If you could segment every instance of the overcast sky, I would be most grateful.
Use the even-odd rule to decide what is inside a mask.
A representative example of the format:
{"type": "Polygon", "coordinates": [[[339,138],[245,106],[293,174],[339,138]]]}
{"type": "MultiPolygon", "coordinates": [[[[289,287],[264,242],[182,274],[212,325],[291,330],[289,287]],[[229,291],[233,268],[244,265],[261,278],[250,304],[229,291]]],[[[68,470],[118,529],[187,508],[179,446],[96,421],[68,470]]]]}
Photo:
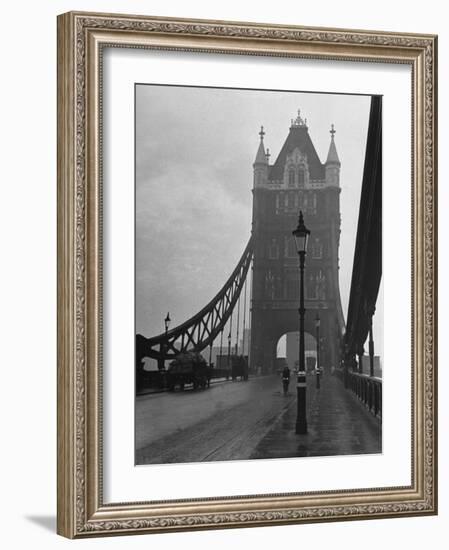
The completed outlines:
{"type": "MultiPolygon", "coordinates": [[[[370,98],[366,96],[250,90],[239,90],[146,85],[136,85],[136,332],[150,337],[164,331],[164,316],[169,310],[173,328],[198,311],[217,293],[235,267],[250,236],[252,204],[253,164],[260,138],[258,133],[262,124],[266,133],[264,141],[271,153],[271,164],[275,160],[288,134],[291,118],[295,118],[298,108],[307,120],[310,135],[321,161],[325,162],[330,142],[330,124],[335,123],[335,141],[341,164],[341,198],[340,289],[345,319],[347,313],[365,150],[370,98]]],[[[376,353],[381,350],[382,338],[380,327],[382,305],[379,299],[375,321],[376,353]]]]}

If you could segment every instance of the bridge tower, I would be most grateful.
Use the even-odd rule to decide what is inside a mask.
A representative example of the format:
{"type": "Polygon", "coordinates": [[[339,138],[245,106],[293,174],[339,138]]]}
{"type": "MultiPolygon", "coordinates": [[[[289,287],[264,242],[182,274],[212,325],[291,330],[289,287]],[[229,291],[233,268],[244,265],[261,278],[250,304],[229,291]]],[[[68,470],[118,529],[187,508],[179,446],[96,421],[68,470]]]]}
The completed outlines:
{"type": "Polygon", "coordinates": [[[345,328],[341,304],[339,286],[340,194],[340,163],[335,143],[335,131],[332,124],[329,150],[326,162],[321,163],[308,131],[307,119],[303,119],[299,110],[297,117],[292,120],[288,135],[275,162],[271,165],[269,151],[265,151],[263,126],[260,132],[260,141],[254,164],[252,236],[254,245],[251,323],[251,344],[250,361],[252,367],[261,367],[263,372],[270,372],[274,369],[277,343],[282,334],[299,330],[299,279],[298,258],[292,233],[297,224],[299,210],[303,211],[305,224],[311,231],[306,259],[305,284],[305,331],[315,335],[315,319],[318,312],[321,320],[321,363],[326,371],[340,363],[340,342],[345,328]]]}

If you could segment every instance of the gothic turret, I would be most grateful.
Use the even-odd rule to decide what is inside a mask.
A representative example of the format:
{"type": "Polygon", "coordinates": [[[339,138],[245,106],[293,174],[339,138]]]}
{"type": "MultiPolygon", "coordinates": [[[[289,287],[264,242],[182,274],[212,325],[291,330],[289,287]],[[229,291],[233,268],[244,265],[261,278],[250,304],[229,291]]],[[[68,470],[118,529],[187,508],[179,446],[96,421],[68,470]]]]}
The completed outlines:
{"type": "Polygon", "coordinates": [[[330,132],[331,136],[331,142],[329,148],[327,159],[325,165],[325,171],[326,183],[329,185],[339,186],[340,165],[341,165],[337,152],[334,139],[334,136],[336,132],[332,123],[330,132]]]}
{"type": "Polygon", "coordinates": [[[326,371],[340,363],[340,336],[344,331],[344,321],[340,299],[339,280],[340,194],[339,179],[340,163],[334,141],[334,129],[331,130],[331,143],[326,163],[322,162],[318,155],[311,137],[307,121],[299,110],[296,118],[292,119],[286,138],[273,162],[269,162],[268,152],[263,142],[264,132],[262,127],[256,157],[253,163],[254,175],[252,231],[253,247],[251,328],[251,340],[250,359],[252,367],[261,367],[264,372],[276,372],[276,344],[283,334],[297,331],[299,288],[299,271],[297,267],[297,252],[291,230],[296,226],[299,210],[303,212],[305,222],[311,233],[311,245],[308,252],[304,282],[304,291],[307,311],[314,311],[305,317],[305,332],[315,333],[314,317],[319,313],[322,335],[328,343],[320,356],[320,363],[326,371]]]}
{"type": "Polygon", "coordinates": [[[269,151],[265,152],[265,149],[263,140],[265,133],[262,125],[259,133],[260,137],[260,141],[256,156],[255,161],[253,165],[254,173],[254,187],[266,184],[268,179],[268,169],[269,151]]]}
{"type": "Polygon", "coordinates": [[[302,117],[300,111],[298,110],[297,118],[291,120],[290,130],[286,139],[275,161],[269,171],[269,178],[271,182],[289,187],[308,187],[310,181],[323,181],[325,177],[324,165],[321,162],[315,148],[308,131],[307,119],[302,117]]]}

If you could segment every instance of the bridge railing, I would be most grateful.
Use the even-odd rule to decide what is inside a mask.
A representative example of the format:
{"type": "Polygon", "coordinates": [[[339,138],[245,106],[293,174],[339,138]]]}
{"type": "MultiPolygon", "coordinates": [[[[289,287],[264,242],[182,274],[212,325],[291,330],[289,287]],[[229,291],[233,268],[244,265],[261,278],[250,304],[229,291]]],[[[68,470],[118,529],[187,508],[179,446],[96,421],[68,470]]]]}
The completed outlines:
{"type": "Polygon", "coordinates": [[[347,372],[343,374],[346,387],[351,390],[374,416],[381,418],[382,416],[382,379],[355,372],[347,372]]]}

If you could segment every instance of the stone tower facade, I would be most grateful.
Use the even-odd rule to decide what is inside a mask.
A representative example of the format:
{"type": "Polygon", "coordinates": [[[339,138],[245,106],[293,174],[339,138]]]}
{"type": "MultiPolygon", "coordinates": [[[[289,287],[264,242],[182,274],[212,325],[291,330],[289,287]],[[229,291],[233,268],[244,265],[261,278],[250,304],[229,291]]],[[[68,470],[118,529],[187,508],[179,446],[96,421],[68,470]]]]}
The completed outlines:
{"type": "Polygon", "coordinates": [[[341,304],[339,286],[340,190],[340,164],[334,139],[335,131],[332,124],[330,144],[327,159],[324,165],[320,160],[308,132],[307,119],[302,119],[298,110],[298,116],[292,120],[288,135],[275,162],[271,165],[269,151],[265,151],[263,126],[260,133],[260,141],[254,164],[252,233],[254,241],[254,248],[251,323],[251,344],[250,361],[252,367],[261,367],[263,372],[272,372],[275,366],[277,344],[281,336],[289,332],[297,331],[299,326],[299,280],[298,257],[292,232],[297,224],[299,210],[303,211],[305,224],[311,232],[306,256],[305,275],[305,331],[315,336],[315,319],[318,313],[321,320],[320,332],[321,340],[321,364],[325,370],[338,365],[340,360],[340,341],[345,328],[341,304]]]}

